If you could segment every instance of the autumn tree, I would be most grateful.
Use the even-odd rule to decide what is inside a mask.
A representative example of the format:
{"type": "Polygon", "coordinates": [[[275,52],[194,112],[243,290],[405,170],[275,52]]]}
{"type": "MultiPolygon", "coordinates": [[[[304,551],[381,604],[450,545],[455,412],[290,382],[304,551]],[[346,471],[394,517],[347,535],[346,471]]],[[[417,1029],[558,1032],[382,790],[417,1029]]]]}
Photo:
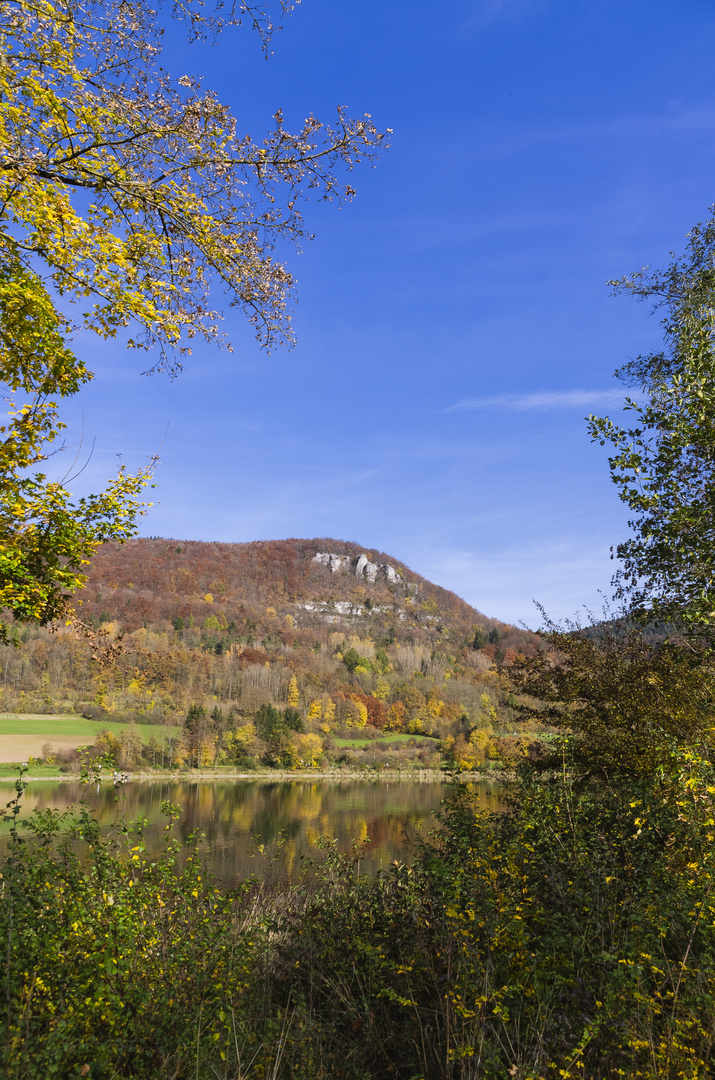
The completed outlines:
{"type": "Polygon", "coordinates": [[[184,725],[184,743],[190,763],[198,768],[208,763],[211,758],[214,744],[211,718],[207,718],[204,707],[194,703],[189,708],[184,725]]]}
{"type": "Polygon", "coordinates": [[[119,763],[122,768],[134,768],[140,760],[143,749],[143,742],[141,733],[136,723],[131,723],[125,727],[120,737],[120,744],[119,763]]]}
{"type": "Polygon", "coordinates": [[[307,713],[307,719],[308,723],[318,722],[322,718],[323,712],[323,708],[322,701],[318,700],[314,700],[310,702],[307,713]]]}
{"type": "MultiPolygon", "coordinates": [[[[63,447],[58,402],[80,390],[94,376],[69,344],[77,331],[91,331],[103,339],[123,335],[131,348],[148,350],[147,370],[177,372],[195,340],[230,346],[220,333],[215,293],[246,314],[264,348],[293,341],[287,304],[295,282],[274,253],[276,243],[306,238],[300,204],[310,194],[325,200],[350,198],[353,189],[337,177],[341,167],[349,170],[362,158],[372,159],[385,140],[367,116],[353,121],[340,108],[332,126],[310,116],[298,132],[288,132],[279,111],[266,138],[255,141],[240,130],[236,119],[200,81],[183,74],[174,79],[160,67],[162,28],[147,0],[58,0],[11,0],[0,8],[0,377],[8,403],[8,419],[0,430],[0,604],[16,618],[44,623],[70,612],[69,596],[83,582],[82,566],[103,541],[131,536],[143,507],[139,498],[152,466],[130,475],[123,469],[103,493],[75,502],[63,482],[49,481],[42,463],[63,447]]],[[[185,23],[190,39],[202,39],[242,20],[253,26],[266,46],[272,31],[269,4],[239,1],[222,14],[221,4],[212,15],[198,0],[174,4],[171,15],[185,23]]],[[[271,6],[282,15],[291,6],[279,1],[271,6]]]]}

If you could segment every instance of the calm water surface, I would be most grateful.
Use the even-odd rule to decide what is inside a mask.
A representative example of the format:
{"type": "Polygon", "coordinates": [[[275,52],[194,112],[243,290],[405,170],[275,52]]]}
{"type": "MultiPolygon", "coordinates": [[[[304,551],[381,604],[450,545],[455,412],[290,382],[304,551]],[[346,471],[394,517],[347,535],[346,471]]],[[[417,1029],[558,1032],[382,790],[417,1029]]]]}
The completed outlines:
{"type": "MultiPolygon", "coordinates": [[[[149,850],[160,850],[166,820],[160,810],[165,799],[183,808],[176,831],[184,840],[197,829],[205,833],[204,858],[209,869],[228,887],[253,874],[269,874],[278,881],[297,881],[309,858],[320,861],[319,838],[333,838],[341,851],[350,851],[354,841],[369,841],[360,871],[373,874],[396,859],[409,862],[413,838],[427,835],[435,824],[434,814],[450,787],[445,782],[353,780],[275,781],[271,780],[127,783],[117,804],[112,788],[91,792],[90,808],[107,830],[123,816],[128,820],[149,819],[146,835],[149,850]]],[[[33,781],[24,796],[25,814],[35,807],[64,810],[77,803],[85,790],[80,784],[33,781]]],[[[498,785],[485,781],[470,785],[481,808],[496,809],[499,804],[498,785]]],[[[2,785],[0,797],[4,803],[12,796],[10,785],[2,785]]]]}

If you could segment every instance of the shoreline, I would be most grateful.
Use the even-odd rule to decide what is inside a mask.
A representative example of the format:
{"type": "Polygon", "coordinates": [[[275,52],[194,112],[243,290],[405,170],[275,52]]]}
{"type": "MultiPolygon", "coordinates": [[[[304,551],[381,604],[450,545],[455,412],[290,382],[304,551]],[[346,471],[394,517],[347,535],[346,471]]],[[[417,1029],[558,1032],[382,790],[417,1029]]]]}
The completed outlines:
{"type": "MultiPolygon", "coordinates": [[[[194,770],[185,772],[180,770],[130,773],[124,783],[179,782],[255,781],[260,782],[272,781],[283,782],[330,781],[349,780],[394,781],[439,782],[449,783],[449,775],[439,770],[391,770],[369,771],[332,769],[328,770],[266,770],[246,772],[214,772],[194,770]]],[[[79,775],[59,774],[55,776],[34,776],[27,774],[23,777],[25,782],[40,782],[45,781],[61,783],[79,782],[79,775]]],[[[468,782],[487,780],[497,780],[502,771],[497,769],[484,772],[459,773],[459,779],[468,782]]],[[[0,777],[0,783],[14,783],[18,777],[0,777]]]]}

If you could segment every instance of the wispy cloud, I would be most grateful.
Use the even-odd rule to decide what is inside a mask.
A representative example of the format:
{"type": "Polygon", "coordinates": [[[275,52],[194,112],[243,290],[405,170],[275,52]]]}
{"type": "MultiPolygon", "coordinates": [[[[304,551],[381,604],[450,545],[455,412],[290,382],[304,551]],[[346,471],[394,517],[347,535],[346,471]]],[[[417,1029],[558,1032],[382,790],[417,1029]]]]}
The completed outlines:
{"type": "Polygon", "coordinates": [[[599,585],[607,597],[610,593],[609,581],[613,572],[609,538],[596,534],[586,535],[578,529],[547,544],[526,540],[519,546],[487,551],[433,547],[426,549],[412,548],[408,543],[403,557],[411,568],[456,593],[485,614],[517,624],[522,621],[535,630],[542,623],[532,598],[543,603],[549,616],[557,620],[584,618],[588,609],[600,615],[605,597],[598,591],[599,585]]]}
{"type": "Polygon", "coordinates": [[[445,412],[469,411],[483,409],[493,409],[518,412],[525,411],[549,411],[561,409],[575,409],[617,406],[622,405],[626,395],[623,390],[587,390],[576,389],[563,391],[546,391],[521,394],[502,394],[464,400],[448,407],[445,412]]]}
{"type": "Polygon", "coordinates": [[[467,22],[470,27],[481,29],[497,22],[514,19],[530,13],[534,8],[541,9],[548,6],[548,0],[481,0],[467,22]]]}
{"type": "Polygon", "coordinates": [[[619,143],[662,145],[663,140],[677,137],[696,138],[712,131],[715,124],[715,102],[708,100],[693,107],[680,108],[673,106],[648,114],[624,113],[604,117],[600,120],[578,123],[543,125],[544,126],[511,124],[506,132],[503,124],[487,137],[479,139],[472,152],[474,161],[496,160],[530,151],[535,147],[578,140],[582,142],[594,144],[600,141],[619,143]]]}

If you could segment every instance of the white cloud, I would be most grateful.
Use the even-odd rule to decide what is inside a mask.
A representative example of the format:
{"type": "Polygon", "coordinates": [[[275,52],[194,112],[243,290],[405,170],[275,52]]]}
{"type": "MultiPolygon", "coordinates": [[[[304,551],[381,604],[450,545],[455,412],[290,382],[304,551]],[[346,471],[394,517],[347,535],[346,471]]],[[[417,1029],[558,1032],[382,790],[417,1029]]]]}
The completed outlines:
{"type": "Polygon", "coordinates": [[[502,394],[465,400],[448,407],[445,412],[468,411],[483,409],[499,409],[507,411],[549,411],[561,409],[577,409],[616,406],[622,406],[627,393],[623,390],[585,390],[575,389],[563,391],[545,391],[520,394],[502,394]]]}

